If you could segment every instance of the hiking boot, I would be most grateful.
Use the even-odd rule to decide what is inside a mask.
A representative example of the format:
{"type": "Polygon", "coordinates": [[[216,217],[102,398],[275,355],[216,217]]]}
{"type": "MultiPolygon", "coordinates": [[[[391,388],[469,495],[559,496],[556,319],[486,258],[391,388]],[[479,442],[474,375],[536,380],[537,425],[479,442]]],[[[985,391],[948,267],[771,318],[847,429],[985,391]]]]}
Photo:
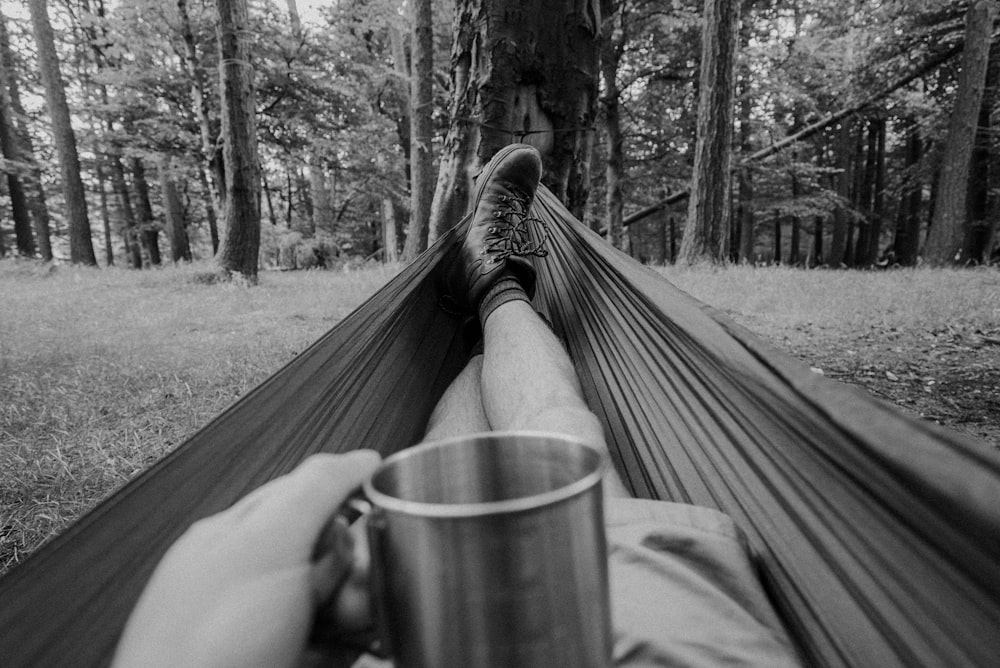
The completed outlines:
{"type": "Polygon", "coordinates": [[[542,257],[548,254],[541,247],[546,239],[536,245],[532,244],[528,226],[530,222],[541,223],[528,215],[541,174],[541,159],[538,151],[529,145],[513,144],[499,150],[477,177],[473,200],[472,217],[466,236],[447,268],[445,278],[445,290],[460,312],[475,313],[484,295],[501,277],[515,277],[529,296],[534,296],[535,270],[527,258],[532,255],[542,257]]]}

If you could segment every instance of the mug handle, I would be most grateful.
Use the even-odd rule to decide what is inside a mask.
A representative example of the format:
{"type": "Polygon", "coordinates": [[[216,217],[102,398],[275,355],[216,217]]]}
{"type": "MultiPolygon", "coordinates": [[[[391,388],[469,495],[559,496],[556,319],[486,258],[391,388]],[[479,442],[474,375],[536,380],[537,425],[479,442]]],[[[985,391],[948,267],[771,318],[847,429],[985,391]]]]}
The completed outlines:
{"type": "MultiPolygon", "coordinates": [[[[321,604],[318,608],[309,642],[310,646],[340,656],[346,649],[353,657],[348,663],[339,665],[350,665],[362,653],[368,653],[380,658],[388,658],[385,640],[384,612],[379,594],[383,588],[375,582],[375,564],[370,562],[369,573],[373,626],[365,630],[345,632],[336,629],[333,620],[333,602],[350,573],[352,564],[345,564],[341,570],[334,574],[336,582],[331,599],[321,604]]],[[[373,561],[376,551],[370,543],[377,539],[378,533],[370,528],[378,513],[362,491],[358,490],[344,502],[323,528],[313,550],[312,561],[317,561],[332,551],[342,551],[344,543],[353,539],[349,532],[352,525],[363,517],[368,517],[369,529],[366,533],[370,545],[369,549],[373,561]]]]}

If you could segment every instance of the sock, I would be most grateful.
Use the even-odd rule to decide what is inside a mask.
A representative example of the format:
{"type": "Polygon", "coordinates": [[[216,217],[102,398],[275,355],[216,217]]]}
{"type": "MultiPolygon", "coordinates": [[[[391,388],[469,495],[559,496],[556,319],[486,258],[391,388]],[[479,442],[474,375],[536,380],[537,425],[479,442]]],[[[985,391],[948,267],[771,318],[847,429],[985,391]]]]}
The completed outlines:
{"type": "Polygon", "coordinates": [[[479,323],[484,323],[489,315],[500,306],[511,301],[519,301],[531,302],[527,294],[518,280],[509,274],[500,278],[485,294],[479,305],[479,323]]]}

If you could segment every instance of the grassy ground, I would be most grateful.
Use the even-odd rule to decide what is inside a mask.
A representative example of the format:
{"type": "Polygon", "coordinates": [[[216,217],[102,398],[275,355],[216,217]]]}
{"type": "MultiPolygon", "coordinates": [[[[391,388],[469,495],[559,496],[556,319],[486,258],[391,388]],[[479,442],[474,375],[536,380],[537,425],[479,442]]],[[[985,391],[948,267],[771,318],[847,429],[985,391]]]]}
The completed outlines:
{"type": "MultiPolygon", "coordinates": [[[[123,270],[50,269],[29,263],[0,261],[0,570],[7,568],[136,473],[150,464],[311,343],[393,275],[398,268],[373,267],[359,271],[267,273],[256,288],[198,283],[199,266],[139,273],[123,270]]],[[[671,281],[828,375],[862,385],[914,412],[1000,445],[1000,323],[1000,273],[993,271],[802,272],[788,268],[664,269],[671,281]]]]}

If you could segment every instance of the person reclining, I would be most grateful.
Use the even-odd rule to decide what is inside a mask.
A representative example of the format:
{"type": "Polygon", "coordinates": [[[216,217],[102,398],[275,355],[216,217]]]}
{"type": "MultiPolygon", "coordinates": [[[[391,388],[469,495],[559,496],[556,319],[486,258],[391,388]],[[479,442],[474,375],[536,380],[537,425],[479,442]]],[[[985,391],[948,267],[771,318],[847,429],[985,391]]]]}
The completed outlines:
{"type": "MultiPolygon", "coordinates": [[[[197,522],[163,557],[130,617],[115,654],[115,666],[296,666],[307,655],[310,635],[318,609],[332,601],[334,622],[345,634],[372,626],[366,542],[358,537],[314,561],[312,552],[331,515],[379,465],[378,453],[361,450],[344,455],[314,454],[291,473],[266,484],[221,513],[197,522]]],[[[571,359],[548,325],[531,306],[535,280],[531,256],[543,257],[546,250],[530,243],[530,206],[542,172],[541,157],[531,146],[516,144],[502,148],[478,176],[469,231],[444,267],[441,279],[449,307],[468,318],[470,331],[482,332],[464,368],[441,397],[429,421],[424,441],[490,431],[539,431],[563,433],[608,452],[601,421],[588,408],[571,359]]],[[[799,664],[797,653],[761,586],[742,535],[730,518],[712,509],[668,502],[633,499],[619,475],[609,467],[604,480],[615,664],[653,666],[759,665],[774,668],[799,664]]]]}

